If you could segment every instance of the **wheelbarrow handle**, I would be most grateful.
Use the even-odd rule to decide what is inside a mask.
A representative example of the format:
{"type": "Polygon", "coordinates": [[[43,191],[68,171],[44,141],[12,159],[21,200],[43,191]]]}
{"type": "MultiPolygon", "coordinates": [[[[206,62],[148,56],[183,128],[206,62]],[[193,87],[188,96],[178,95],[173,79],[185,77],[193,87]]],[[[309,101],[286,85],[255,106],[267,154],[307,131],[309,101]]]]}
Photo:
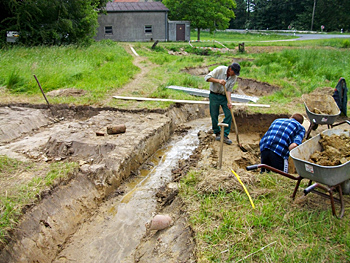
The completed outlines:
{"type": "Polygon", "coordinates": [[[251,165],[246,167],[246,170],[249,171],[254,170],[259,168],[259,165],[257,164],[253,165],[251,165]]]}
{"type": "Polygon", "coordinates": [[[304,189],[304,191],[303,191],[305,195],[309,194],[309,193],[317,187],[318,187],[319,184],[317,183],[315,183],[311,185],[304,189]]]}
{"type": "Polygon", "coordinates": [[[285,172],[268,165],[264,164],[254,164],[256,165],[251,165],[246,167],[246,170],[249,171],[254,170],[260,168],[264,168],[268,170],[270,170],[274,172],[282,175],[291,179],[300,181],[302,179],[300,179],[301,177],[300,176],[296,177],[285,172]]]}

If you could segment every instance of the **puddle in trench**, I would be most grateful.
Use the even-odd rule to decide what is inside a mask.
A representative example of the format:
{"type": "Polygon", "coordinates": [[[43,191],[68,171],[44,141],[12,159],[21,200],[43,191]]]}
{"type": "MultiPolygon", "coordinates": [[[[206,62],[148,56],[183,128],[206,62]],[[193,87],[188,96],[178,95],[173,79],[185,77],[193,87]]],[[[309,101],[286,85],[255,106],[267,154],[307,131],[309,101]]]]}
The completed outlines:
{"type": "Polygon", "coordinates": [[[146,163],[153,163],[153,167],[149,170],[141,170],[138,176],[133,178],[123,186],[127,189],[127,193],[122,196],[116,197],[109,200],[103,204],[98,212],[90,221],[85,223],[81,227],[70,239],[68,244],[65,244],[65,248],[61,251],[53,262],[134,262],[134,257],[133,253],[146,231],[145,223],[152,218],[152,214],[156,209],[157,201],[155,195],[158,189],[162,186],[171,181],[171,170],[176,167],[179,160],[188,158],[193,152],[199,142],[197,134],[201,130],[208,130],[210,127],[210,120],[206,118],[186,123],[192,127],[186,135],[173,135],[167,146],[157,151],[146,163]]]}

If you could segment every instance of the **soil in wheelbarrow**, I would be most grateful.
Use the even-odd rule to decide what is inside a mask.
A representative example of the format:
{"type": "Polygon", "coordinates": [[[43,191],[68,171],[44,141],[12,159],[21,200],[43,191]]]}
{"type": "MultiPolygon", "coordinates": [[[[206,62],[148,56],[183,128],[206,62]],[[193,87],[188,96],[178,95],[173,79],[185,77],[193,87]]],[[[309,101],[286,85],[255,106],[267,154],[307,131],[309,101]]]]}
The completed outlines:
{"type": "Polygon", "coordinates": [[[343,134],[339,135],[334,134],[330,136],[328,135],[320,134],[321,138],[319,141],[323,150],[319,151],[315,151],[310,157],[310,162],[320,165],[325,166],[335,166],[343,164],[350,160],[350,137],[343,134]]]}
{"type": "Polygon", "coordinates": [[[324,115],[335,115],[338,113],[338,109],[335,104],[332,97],[329,95],[318,93],[316,92],[312,94],[304,94],[303,97],[304,101],[308,108],[310,112],[317,114],[324,115]]]}

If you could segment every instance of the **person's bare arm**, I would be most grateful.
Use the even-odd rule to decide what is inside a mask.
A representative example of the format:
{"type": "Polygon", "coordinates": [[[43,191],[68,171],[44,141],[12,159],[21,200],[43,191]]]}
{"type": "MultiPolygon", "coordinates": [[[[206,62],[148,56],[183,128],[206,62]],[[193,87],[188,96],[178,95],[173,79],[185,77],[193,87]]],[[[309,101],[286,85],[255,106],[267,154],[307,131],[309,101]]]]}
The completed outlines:
{"type": "Polygon", "coordinates": [[[231,92],[226,91],[226,95],[228,96],[226,96],[228,101],[227,105],[230,110],[232,108],[231,93],[231,92]]]}
{"type": "Polygon", "coordinates": [[[207,80],[209,82],[218,83],[222,85],[225,85],[226,83],[227,82],[223,79],[217,79],[212,77],[207,80]]]}
{"type": "Polygon", "coordinates": [[[289,150],[290,151],[299,145],[295,143],[292,143],[291,145],[290,143],[289,150]]]}

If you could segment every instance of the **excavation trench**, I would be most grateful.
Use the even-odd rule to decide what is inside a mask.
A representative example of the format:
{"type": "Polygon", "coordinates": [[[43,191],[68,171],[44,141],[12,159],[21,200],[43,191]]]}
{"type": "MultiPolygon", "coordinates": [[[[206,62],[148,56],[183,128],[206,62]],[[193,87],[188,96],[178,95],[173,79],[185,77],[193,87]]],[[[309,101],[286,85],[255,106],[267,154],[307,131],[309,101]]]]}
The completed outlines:
{"type": "MultiPolygon", "coordinates": [[[[196,154],[195,163],[216,168],[216,161],[205,162],[202,156],[212,150],[211,154],[215,156],[219,146],[212,134],[206,132],[210,127],[209,115],[207,106],[177,105],[166,111],[122,111],[111,108],[103,108],[58,106],[54,109],[49,110],[45,106],[13,105],[0,108],[1,118],[0,154],[25,161],[33,162],[38,168],[37,176],[44,175],[49,162],[73,161],[79,163],[79,170],[64,182],[60,182],[54,187],[42,194],[40,201],[28,208],[6,246],[1,249],[0,262],[150,262],[190,262],[195,260],[193,233],[187,222],[187,216],[180,199],[167,197],[176,195],[174,191],[167,192],[167,184],[185,174],[190,164],[184,164],[196,154]],[[172,216],[174,224],[165,230],[146,234],[145,224],[155,213],[165,213],[172,216]],[[106,126],[124,124],[127,128],[124,134],[110,135],[105,133],[106,126]],[[201,140],[202,152],[196,152],[201,140]],[[163,200],[163,206],[159,207],[159,200],[163,200]],[[159,195],[159,189],[163,189],[163,195],[159,195]]],[[[241,133],[241,141],[249,149],[248,153],[243,153],[236,144],[232,133],[233,145],[224,147],[223,167],[242,167],[258,161],[258,141],[273,119],[286,116],[279,115],[247,114],[238,114],[236,120],[241,133]]],[[[14,178],[7,178],[0,183],[9,188],[14,184],[28,180],[35,175],[21,175],[14,178]]]]}

